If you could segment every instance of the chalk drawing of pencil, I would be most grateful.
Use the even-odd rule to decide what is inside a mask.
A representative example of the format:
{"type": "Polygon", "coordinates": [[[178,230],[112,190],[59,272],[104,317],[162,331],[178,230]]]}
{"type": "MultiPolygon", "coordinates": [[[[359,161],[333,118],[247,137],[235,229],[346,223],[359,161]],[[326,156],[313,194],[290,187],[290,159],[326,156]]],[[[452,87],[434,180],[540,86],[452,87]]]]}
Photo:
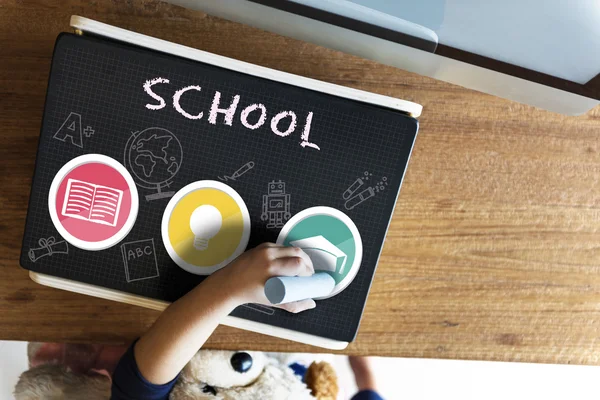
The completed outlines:
{"type": "Polygon", "coordinates": [[[247,172],[253,168],[255,164],[253,161],[251,161],[245,164],[237,170],[234,173],[231,177],[234,180],[240,177],[247,172]]]}
{"type": "Polygon", "coordinates": [[[251,161],[245,164],[237,170],[230,176],[219,177],[219,179],[225,181],[232,180],[234,181],[239,178],[250,170],[255,166],[255,162],[251,161]]]}
{"type": "Polygon", "coordinates": [[[274,309],[270,307],[258,304],[253,303],[249,303],[247,304],[243,304],[242,306],[253,310],[259,312],[269,315],[273,315],[274,313],[274,309]]]}
{"type": "Polygon", "coordinates": [[[375,191],[374,191],[373,187],[368,187],[357,195],[347,200],[344,205],[347,210],[351,210],[357,206],[375,195],[375,191]]]}

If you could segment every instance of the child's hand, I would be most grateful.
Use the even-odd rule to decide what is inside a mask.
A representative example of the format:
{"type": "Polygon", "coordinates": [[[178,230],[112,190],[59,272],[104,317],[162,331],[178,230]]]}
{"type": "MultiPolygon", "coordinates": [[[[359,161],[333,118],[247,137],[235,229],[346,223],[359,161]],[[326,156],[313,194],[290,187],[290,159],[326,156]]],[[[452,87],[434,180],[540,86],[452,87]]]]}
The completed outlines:
{"type": "MultiPolygon", "coordinates": [[[[315,272],[309,256],[298,248],[280,246],[270,243],[265,243],[243,254],[226,267],[212,274],[193,290],[169,306],[146,334],[141,337],[134,347],[134,361],[143,377],[151,383],[162,385],[174,379],[202,345],[226,315],[239,305],[247,303],[258,303],[270,305],[264,293],[264,286],[267,280],[273,276],[310,276],[315,272]]],[[[279,306],[293,313],[316,307],[314,300],[308,299],[298,302],[279,306]]],[[[127,378],[131,371],[127,369],[127,378]]],[[[129,377],[125,382],[130,382],[129,377]]]]}
{"type": "MultiPolygon", "coordinates": [[[[271,243],[263,243],[257,247],[244,253],[227,266],[211,275],[206,281],[218,281],[218,285],[235,298],[238,304],[257,303],[271,305],[264,293],[264,286],[267,280],[274,276],[309,276],[314,274],[314,268],[311,260],[302,249],[291,247],[285,247],[271,243]]],[[[291,312],[296,313],[316,307],[316,303],[311,298],[301,301],[276,306],[291,312]]]]}

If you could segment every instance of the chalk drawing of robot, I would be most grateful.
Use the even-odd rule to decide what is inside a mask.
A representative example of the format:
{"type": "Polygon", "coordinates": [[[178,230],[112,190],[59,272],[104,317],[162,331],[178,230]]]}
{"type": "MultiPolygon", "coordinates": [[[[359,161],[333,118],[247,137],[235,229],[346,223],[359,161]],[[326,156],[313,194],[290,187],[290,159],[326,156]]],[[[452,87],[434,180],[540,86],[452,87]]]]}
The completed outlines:
{"type": "Polygon", "coordinates": [[[290,194],[286,194],[285,183],[281,180],[277,181],[271,181],[268,185],[268,194],[262,196],[263,198],[261,220],[267,222],[267,228],[282,228],[287,220],[291,217],[290,206],[290,194]]]}

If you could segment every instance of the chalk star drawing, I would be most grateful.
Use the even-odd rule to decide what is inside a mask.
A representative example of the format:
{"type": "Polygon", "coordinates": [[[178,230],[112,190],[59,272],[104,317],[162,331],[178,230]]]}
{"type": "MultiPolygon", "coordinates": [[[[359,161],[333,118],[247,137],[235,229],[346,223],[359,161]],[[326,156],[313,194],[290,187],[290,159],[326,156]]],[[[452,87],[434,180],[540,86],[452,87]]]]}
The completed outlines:
{"type": "Polygon", "coordinates": [[[387,177],[383,177],[376,183],[363,189],[363,188],[372,177],[372,173],[365,171],[362,176],[359,177],[343,192],[342,197],[345,201],[344,206],[347,210],[351,210],[369,199],[374,197],[379,193],[384,191],[388,185],[387,177]]]}
{"type": "Polygon", "coordinates": [[[86,137],[89,138],[95,133],[95,131],[91,126],[87,126],[84,130],[83,132],[86,137]]]}

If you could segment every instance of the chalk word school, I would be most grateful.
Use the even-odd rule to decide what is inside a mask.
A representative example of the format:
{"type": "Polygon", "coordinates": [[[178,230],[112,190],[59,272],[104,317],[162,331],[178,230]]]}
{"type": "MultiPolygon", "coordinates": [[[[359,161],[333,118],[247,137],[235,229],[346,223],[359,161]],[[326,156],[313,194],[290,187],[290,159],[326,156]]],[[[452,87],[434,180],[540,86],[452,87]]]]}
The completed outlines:
{"type": "MultiPolygon", "coordinates": [[[[210,124],[217,125],[217,114],[223,114],[225,125],[232,126],[240,99],[240,95],[235,95],[227,107],[221,107],[221,95],[220,91],[215,91],[208,118],[210,124]]],[[[265,124],[267,119],[267,110],[264,104],[256,103],[247,106],[239,113],[239,121],[246,129],[256,130],[265,124]]],[[[287,137],[296,131],[298,119],[296,114],[292,111],[280,111],[271,118],[270,123],[271,130],[276,136],[287,137]]],[[[183,109],[180,103],[181,98],[189,91],[201,91],[201,87],[196,85],[190,85],[177,90],[172,97],[172,104],[175,110],[185,118],[198,121],[204,117],[204,111],[195,114],[183,109]]],[[[159,103],[155,104],[148,103],[144,106],[150,110],[160,110],[166,107],[166,102],[163,97],[153,92],[152,87],[157,84],[169,84],[171,80],[161,77],[145,81],[143,87],[145,92],[159,103]]],[[[300,144],[303,148],[307,147],[320,150],[318,145],[309,141],[313,112],[309,112],[306,117],[302,131],[300,144]]]]}

